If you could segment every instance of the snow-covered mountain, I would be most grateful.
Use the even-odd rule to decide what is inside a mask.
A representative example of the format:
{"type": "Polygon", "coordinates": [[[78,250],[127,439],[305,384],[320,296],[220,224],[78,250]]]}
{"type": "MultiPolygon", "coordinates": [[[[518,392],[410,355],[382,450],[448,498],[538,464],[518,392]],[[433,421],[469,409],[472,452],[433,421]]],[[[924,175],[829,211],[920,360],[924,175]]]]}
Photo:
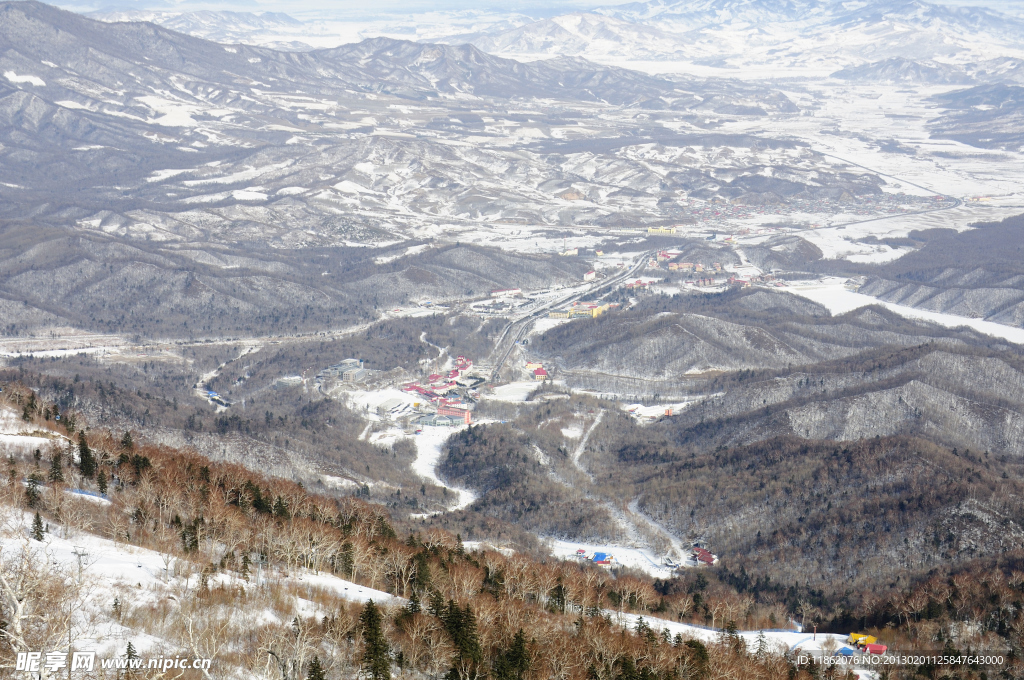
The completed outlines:
{"type": "Polygon", "coordinates": [[[973,82],[970,76],[962,68],[935,62],[923,62],[897,57],[858,66],[851,66],[831,75],[835,78],[852,81],[877,82],[907,82],[937,84],[963,84],[973,82]]]}
{"type": "Polygon", "coordinates": [[[821,0],[678,0],[672,3],[661,0],[651,0],[650,2],[632,3],[596,9],[596,13],[631,22],[669,26],[684,30],[691,30],[728,23],[758,25],[788,21],[798,21],[812,23],[817,20],[828,19],[832,5],[821,0]]]}
{"type": "Polygon", "coordinates": [[[103,11],[88,13],[89,17],[106,22],[148,22],[189,35],[219,42],[258,44],[284,49],[291,47],[295,49],[312,49],[309,45],[296,41],[280,40],[280,34],[301,29],[305,24],[284,13],[274,12],[253,13],[249,12],[204,10],[185,12],[146,10],[127,10],[123,11],[103,11]]]}
{"type": "MultiPolygon", "coordinates": [[[[800,111],[784,93],[733,82],[666,79],[568,56],[525,63],[490,55],[471,45],[450,46],[377,38],[326,50],[291,52],[205,41],[144,22],[103,23],[35,2],[0,3],[0,194],[0,217],[32,216],[37,221],[157,238],[193,238],[201,222],[207,238],[238,241],[240,226],[268,241],[271,231],[292,243],[385,238],[439,220],[456,221],[474,229],[481,220],[534,224],[638,220],[665,220],[681,212],[676,191],[705,189],[713,195],[720,183],[704,169],[670,176],[623,147],[668,142],[672,158],[689,144],[724,144],[769,149],[777,142],[740,136],[704,137],[711,116],[771,117],[796,115],[800,111]],[[571,185],[600,203],[559,198],[571,185]],[[648,111],[665,113],[672,127],[653,122],[648,111]]],[[[795,150],[792,162],[817,168],[801,180],[819,188],[822,159],[795,150]]],[[[732,155],[713,162],[733,169],[775,160],[732,155]]]]}
{"type": "MultiPolygon", "coordinates": [[[[570,54],[601,62],[659,60],[737,68],[772,65],[785,69],[814,69],[820,73],[890,59],[977,61],[1002,56],[1024,56],[1019,47],[1024,36],[1024,20],[981,8],[937,5],[915,0],[900,1],[840,2],[833,0],[683,0],[676,2],[653,0],[554,17],[475,39],[472,43],[486,51],[510,56],[570,54]]],[[[769,69],[765,75],[779,75],[769,69]]]]}
{"type": "Polygon", "coordinates": [[[499,53],[582,55],[593,53],[622,58],[662,58],[675,55],[686,57],[678,36],[654,27],[593,13],[573,13],[536,22],[532,24],[474,40],[473,44],[486,52],[499,53]]]}

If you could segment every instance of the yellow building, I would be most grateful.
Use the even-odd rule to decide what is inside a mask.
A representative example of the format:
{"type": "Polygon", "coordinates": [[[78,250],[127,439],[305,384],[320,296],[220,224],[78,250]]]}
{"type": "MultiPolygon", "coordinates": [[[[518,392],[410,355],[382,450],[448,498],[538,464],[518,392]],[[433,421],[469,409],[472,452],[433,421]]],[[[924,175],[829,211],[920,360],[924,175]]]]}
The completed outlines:
{"type": "Polygon", "coordinates": [[[648,234],[657,235],[675,235],[677,231],[676,227],[648,227],[648,234]]]}

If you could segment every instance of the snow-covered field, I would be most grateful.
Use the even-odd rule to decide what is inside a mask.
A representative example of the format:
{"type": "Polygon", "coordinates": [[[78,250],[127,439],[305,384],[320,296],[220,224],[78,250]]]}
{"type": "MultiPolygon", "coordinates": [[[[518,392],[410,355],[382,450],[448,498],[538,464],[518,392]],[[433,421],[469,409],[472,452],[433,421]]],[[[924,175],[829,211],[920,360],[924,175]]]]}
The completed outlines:
{"type": "Polygon", "coordinates": [[[9,408],[0,408],[0,451],[18,452],[31,451],[39,448],[45,453],[57,444],[63,444],[66,438],[49,431],[39,431],[23,421],[15,411],[9,408]]]}
{"type": "Polygon", "coordinates": [[[628,412],[636,418],[640,420],[657,418],[666,415],[673,415],[678,413],[692,404],[695,400],[686,401],[666,404],[658,404],[647,406],[638,403],[632,404],[623,404],[622,409],[628,412]]]}
{"type": "Polygon", "coordinates": [[[542,537],[543,542],[549,549],[553,556],[568,560],[575,560],[579,559],[577,551],[582,550],[591,555],[597,552],[605,552],[613,557],[612,566],[619,566],[632,568],[646,573],[655,578],[672,578],[673,570],[655,557],[651,551],[641,548],[616,545],[602,545],[542,537]]]}
{"type": "Polygon", "coordinates": [[[1016,344],[1024,344],[1024,328],[1014,328],[1003,324],[938,312],[929,311],[882,301],[874,297],[851,291],[844,287],[845,278],[829,277],[821,280],[806,282],[796,282],[782,290],[801,296],[823,305],[833,314],[842,314],[869,305],[880,305],[906,318],[927,321],[949,328],[968,327],[982,334],[1000,338],[1016,344]]]}
{"type": "MultiPolygon", "coordinates": [[[[199,576],[184,562],[158,552],[117,542],[89,533],[74,530],[68,537],[55,532],[47,533],[42,543],[29,539],[32,516],[19,510],[0,508],[0,555],[9,560],[20,550],[30,550],[41,560],[49,561],[77,580],[81,563],[81,582],[84,586],[85,600],[78,617],[82,633],[74,642],[74,649],[81,651],[96,651],[98,658],[111,658],[124,654],[126,644],[129,639],[141,655],[148,656],[174,652],[176,648],[171,641],[159,639],[122,626],[111,614],[113,601],[118,598],[123,605],[143,606],[180,597],[183,592],[196,587],[199,576]]],[[[271,580],[276,583],[309,586],[331,590],[344,599],[361,603],[371,598],[378,603],[403,602],[401,598],[324,573],[297,570],[287,576],[277,572],[264,572],[254,568],[250,581],[245,581],[236,574],[223,572],[209,576],[210,586],[220,583],[250,588],[271,580]]],[[[274,616],[268,610],[262,616],[274,616]]],[[[317,614],[311,608],[308,615],[317,614]]]]}
{"type": "Polygon", "coordinates": [[[489,394],[484,394],[485,398],[492,399],[497,401],[514,402],[524,402],[540,387],[540,383],[536,381],[521,381],[495,386],[489,394]]]}

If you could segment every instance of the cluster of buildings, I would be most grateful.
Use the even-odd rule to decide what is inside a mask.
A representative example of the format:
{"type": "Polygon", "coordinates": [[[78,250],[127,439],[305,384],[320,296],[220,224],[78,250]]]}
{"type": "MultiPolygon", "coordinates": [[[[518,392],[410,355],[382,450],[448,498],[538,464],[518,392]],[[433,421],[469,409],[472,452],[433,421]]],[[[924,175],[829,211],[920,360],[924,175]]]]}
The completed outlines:
{"type": "Polygon", "coordinates": [[[588,561],[596,565],[611,567],[614,561],[614,557],[610,553],[598,552],[589,553],[583,549],[576,550],[577,559],[584,561],[588,561]]]}
{"type": "Polygon", "coordinates": [[[469,392],[472,388],[485,381],[481,377],[467,375],[473,365],[472,361],[461,355],[456,357],[454,367],[443,374],[437,373],[427,376],[423,381],[406,383],[402,388],[403,391],[421,396],[425,403],[431,404],[435,410],[433,414],[428,414],[418,419],[417,424],[435,426],[450,426],[458,422],[471,423],[471,412],[475,406],[475,402],[469,392]]]}
{"type": "Polygon", "coordinates": [[[719,560],[719,558],[703,547],[694,546],[692,551],[691,558],[698,566],[711,566],[717,564],[719,560]]]}
{"type": "Polygon", "coordinates": [[[337,364],[328,367],[319,372],[315,377],[315,381],[319,383],[323,383],[330,379],[339,380],[344,383],[357,384],[365,381],[369,376],[371,371],[365,368],[362,360],[350,358],[342,361],[337,364]]]}
{"type": "Polygon", "coordinates": [[[227,408],[231,406],[231,402],[227,401],[227,399],[220,395],[215,391],[207,390],[207,397],[209,401],[213,404],[227,408]]]}
{"type": "Polygon", "coordinates": [[[723,268],[722,264],[717,262],[710,265],[705,265],[704,263],[682,262],[678,261],[682,254],[680,251],[670,250],[663,250],[658,253],[656,257],[650,259],[648,263],[648,267],[654,269],[660,269],[662,264],[666,264],[667,269],[671,272],[688,273],[693,272],[697,273],[708,272],[722,272],[723,268]]]}
{"type": "Polygon", "coordinates": [[[634,282],[626,283],[625,288],[630,291],[634,291],[639,292],[641,291],[646,292],[649,288],[649,283],[638,279],[634,282]]]}
{"type": "Polygon", "coordinates": [[[618,307],[618,303],[611,303],[601,304],[593,302],[582,302],[578,301],[573,303],[569,308],[549,312],[549,318],[556,319],[567,319],[587,317],[596,318],[602,315],[614,307],[618,307]]]}
{"type": "Polygon", "coordinates": [[[539,381],[547,380],[550,376],[548,372],[541,363],[533,361],[528,361],[524,367],[530,372],[533,379],[539,381]]]}
{"type": "Polygon", "coordinates": [[[722,263],[714,263],[707,268],[703,263],[696,263],[684,262],[678,263],[670,262],[667,268],[671,271],[677,271],[681,273],[701,273],[706,271],[720,273],[723,269],[722,263]]]}

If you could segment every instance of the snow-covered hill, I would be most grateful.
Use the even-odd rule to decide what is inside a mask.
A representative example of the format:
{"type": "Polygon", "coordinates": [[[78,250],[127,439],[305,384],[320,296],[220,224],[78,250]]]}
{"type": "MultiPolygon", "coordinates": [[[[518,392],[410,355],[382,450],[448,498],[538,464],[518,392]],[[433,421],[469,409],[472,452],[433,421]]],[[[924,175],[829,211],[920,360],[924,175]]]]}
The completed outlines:
{"type": "Polygon", "coordinates": [[[494,35],[473,40],[473,44],[486,52],[497,53],[571,55],[599,54],[605,57],[615,57],[631,59],[644,58],[657,59],[675,55],[684,57],[686,53],[677,36],[657,28],[594,13],[574,13],[548,19],[494,35]]]}
{"type": "MultiPolygon", "coordinates": [[[[570,53],[603,63],[627,61],[674,61],[714,67],[744,69],[772,64],[793,73],[840,68],[888,59],[940,59],[966,62],[1019,53],[1024,24],[1020,19],[981,8],[958,8],[912,0],[895,3],[879,1],[855,4],[821,0],[789,0],[780,3],[761,0],[683,0],[676,2],[653,1],[601,8],[589,13],[566,14],[473,40],[474,44],[491,53],[535,57],[570,53]]],[[[766,75],[778,75],[778,71],[762,71],[766,75]]]]}
{"type": "Polygon", "coordinates": [[[287,14],[278,12],[249,12],[204,10],[183,12],[148,10],[93,11],[87,16],[104,22],[148,22],[189,35],[220,42],[252,44],[279,49],[302,51],[312,49],[311,45],[293,38],[293,34],[302,31],[305,25],[287,14]]]}

